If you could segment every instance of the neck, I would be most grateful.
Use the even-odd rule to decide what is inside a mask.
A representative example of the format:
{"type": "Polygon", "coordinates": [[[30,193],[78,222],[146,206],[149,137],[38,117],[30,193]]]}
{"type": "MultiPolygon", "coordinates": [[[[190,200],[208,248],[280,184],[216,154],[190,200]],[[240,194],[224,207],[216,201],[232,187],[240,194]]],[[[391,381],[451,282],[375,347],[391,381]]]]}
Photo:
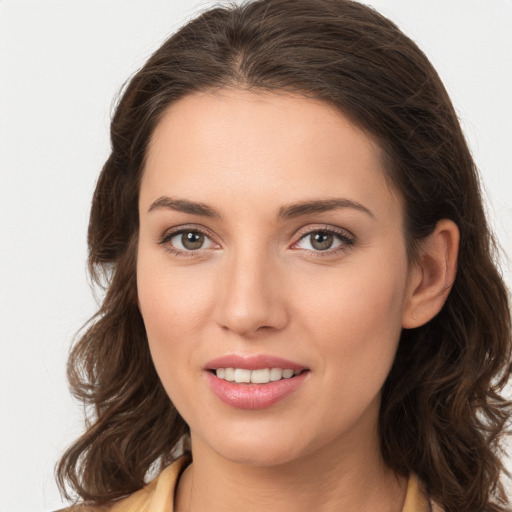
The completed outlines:
{"type": "Polygon", "coordinates": [[[398,476],[385,465],[380,453],[378,436],[374,435],[372,442],[357,444],[350,440],[340,445],[333,444],[292,461],[273,465],[257,466],[228,460],[212,450],[200,439],[192,437],[193,464],[188,467],[179,482],[176,498],[176,510],[180,512],[195,512],[207,510],[211,512],[223,512],[235,510],[244,510],[244,512],[293,510],[297,512],[332,512],[342,510],[401,512],[406,490],[406,480],[398,476]]]}

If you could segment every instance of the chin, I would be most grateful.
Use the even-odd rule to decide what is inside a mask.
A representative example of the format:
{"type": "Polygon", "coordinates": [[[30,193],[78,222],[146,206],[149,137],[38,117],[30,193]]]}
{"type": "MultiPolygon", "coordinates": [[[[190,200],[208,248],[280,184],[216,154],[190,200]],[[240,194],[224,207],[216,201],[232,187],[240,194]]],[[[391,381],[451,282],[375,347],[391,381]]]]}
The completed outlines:
{"type": "Polygon", "coordinates": [[[284,434],[283,430],[277,435],[270,430],[263,427],[259,429],[250,429],[240,432],[233,429],[228,437],[224,431],[215,436],[214,432],[209,432],[205,439],[192,435],[192,447],[193,451],[196,443],[201,445],[201,452],[205,445],[219,456],[234,463],[257,467],[268,467],[286,464],[300,457],[303,451],[298,443],[292,441],[293,437],[284,434]]]}
{"type": "Polygon", "coordinates": [[[246,446],[242,447],[237,446],[236,448],[227,447],[217,452],[223,458],[237,464],[256,467],[263,467],[267,468],[285,465],[296,460],[297,455],[292,451],[287,448],[270,446],[269,447],[261,446],[251,448],[246,446]]]}

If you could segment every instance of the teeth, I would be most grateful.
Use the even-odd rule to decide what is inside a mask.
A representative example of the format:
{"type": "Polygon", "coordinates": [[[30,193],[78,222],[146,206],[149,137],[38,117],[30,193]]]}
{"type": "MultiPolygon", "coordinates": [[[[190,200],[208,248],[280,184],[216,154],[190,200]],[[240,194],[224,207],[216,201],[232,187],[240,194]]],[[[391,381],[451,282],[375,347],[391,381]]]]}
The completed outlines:
{"type": "Polygon", "coordinates": [[[254,370],[250,372],[250,382],[253,383],[268,383],[270,380],[270,369],[257,369],[259,370],[254,370]]]}
{"type": "Polygon", "coordinates": [[[251,371],[246,369],[240,369],[238,368],[234,370],[234,379],[236,383],[249,383],[251,380],[251,371]]]}
{"type": "Polygon", "coordinates": [[[279,368],[272,368],[269,373],[271,374],[269,375],[270,381],[275,381],[280,380],[283,376],[283,370],[279,368]]]}
{"type": "Polygon", "coordinates": [[[283,379],[287,379],[299,374],[302,371],[298,370],[275,368],[269,368],[252,370],[237,368],[218,368],[216,371],[216,377],[232,382],[241,383],[250,383],[263,384],[276,381],[283,379]]]}

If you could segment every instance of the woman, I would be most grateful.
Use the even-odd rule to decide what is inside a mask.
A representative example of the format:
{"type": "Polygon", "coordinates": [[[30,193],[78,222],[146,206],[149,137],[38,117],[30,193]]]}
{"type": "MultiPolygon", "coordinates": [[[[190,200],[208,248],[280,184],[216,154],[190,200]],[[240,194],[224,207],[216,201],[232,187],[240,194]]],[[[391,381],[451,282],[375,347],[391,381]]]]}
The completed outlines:
{"type": "Polygon", "coordinates": [[[510,376],[510,320],[506,290],[491,258],[492,240],[481,205],[477,174],[451,103],[435,71],[420,50],[390,22],[363,4],[341,0],[261,0],[238,7],[212,9],[186,25],[151,57],[125,89],[112,123],[112,152],[102,171],[93,200],[89,232],[91,273],[107,290],[104,303],[70,357],[70,379],[77,396],[94,409],[88,431],[65,453],[58,470],[62,489],[67,481],[91,510],[132,511],[298,510],[419,511],[441,508],[448,512],[508,510],[500,479],[499,440],[511,410],[499,393],[510,376]],[[159,476],[146,487],[147,475],[159,476]]]}

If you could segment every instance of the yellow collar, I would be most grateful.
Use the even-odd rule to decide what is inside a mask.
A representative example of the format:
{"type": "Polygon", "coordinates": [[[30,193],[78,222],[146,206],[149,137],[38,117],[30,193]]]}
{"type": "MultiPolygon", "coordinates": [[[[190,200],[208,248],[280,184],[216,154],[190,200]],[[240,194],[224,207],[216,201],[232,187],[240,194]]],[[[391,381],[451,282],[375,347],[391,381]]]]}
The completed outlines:
{"type": "MultiPolygon", "coordinates": [[[[163,470],[158,477],[142,489],[128,497],[115,503],[112,508],[107,509],[110,512],[174,512],[174,496],[175,490],[179,477],[191,460],[186,457],[181,457],[172,464],[163,470]]],[[[434,505],[431,505],[422,485],[414,474],[409,477],[405,502],[402,512],[441,512],[439,508],[434,505]]],[[[106,509],[99,509],[92,508],[91,512],[101,512],[106,509]]]]}

